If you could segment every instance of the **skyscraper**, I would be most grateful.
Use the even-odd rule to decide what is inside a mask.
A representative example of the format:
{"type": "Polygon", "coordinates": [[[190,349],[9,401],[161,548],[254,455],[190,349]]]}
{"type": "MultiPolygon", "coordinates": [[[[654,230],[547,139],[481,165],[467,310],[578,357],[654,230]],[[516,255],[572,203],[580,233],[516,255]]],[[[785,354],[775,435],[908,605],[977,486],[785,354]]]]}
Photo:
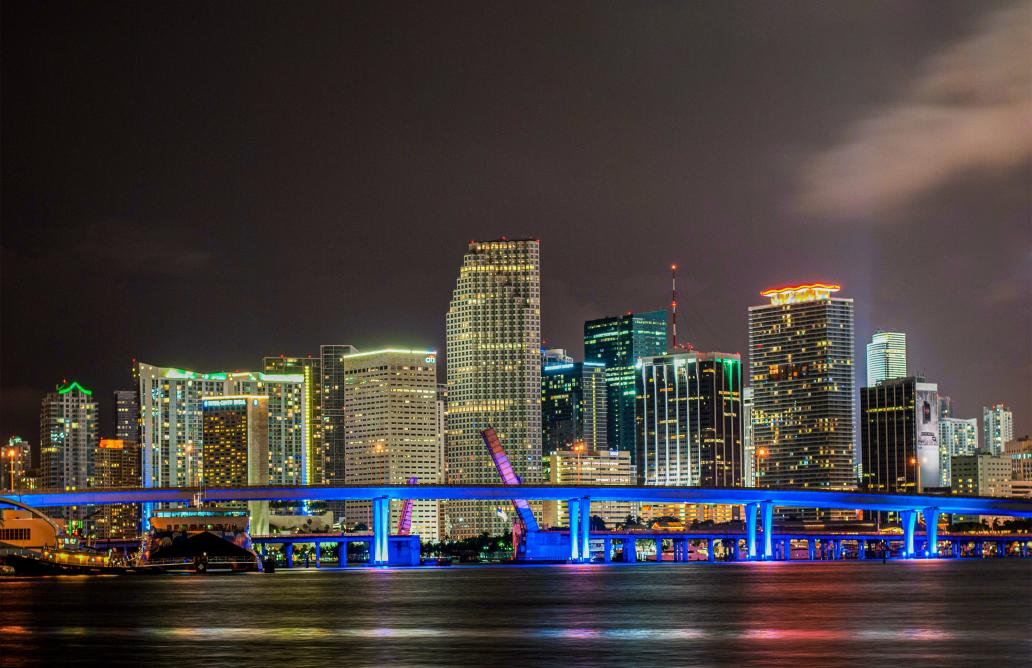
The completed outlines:
{"type": "Polygon", "coordinates": [[[743,387],[742,392],[743,451],[743,487],[758,487],[756,471],[757,465],[753,428],[753,387],[743,387]]]}
{"type": "Polygon", "coordinates": [[[636,373],[637,412],[637,473],[639,482],[646,485],[742,487],[743,454],[743,431],[741,397],[741,362],[739,354],[692,352],[642,358],[636,373]]]}
{"type": "Polygon", "coordinates": [[[634,461],[637,451],[635,440],[636,429],[635,422],[635,364],[640,358],[661,355],[666,351],[667,339],[667,311],[660,310],[635,314],[631,313],[584,322],[585,361],[605,364],[608,393],[607,436],[609,447],[630,452],[634,461]]]}
{"type": "Polygon", "coordinates": [[[1014,439],[1012,411],[1005,404],[996,404],[992,406],[983,408],[983,446],[986,451],[994,455],[1003,454],[1005,444],[1014,439]]]}
{"type": "MultiPolygon", "coordinates": [[[[940,414],[939,426],[940,432],[940,487],[950,487],[952,478],[951,471],[951,461],[953,456],[972,455],[978,451],[978,429],[977,418],[964,419],[949,417],[944,417],[940,414]]],[[[943,405],[940,400],[940,411],[943,405]]]]}
{"type": "Polygon", "coordinates": [[[30,474],[32,468],[32,454],[30,444],[18,436],[13,436],[8,439],[6,446],[0,447],[0,491],[25,490],[29,488],[30,474]]]}
{"type": "MultiPolygon", "coordinates": [[[[754,394],[753,413],[754,446],[766,455],[759,457],[760,484],[767,487],[790,488],[849,489],[856,487],[854,424],[853,300],[830,296],[841,288],[835,284],[809,284],[766,290],[761,295],[770,298],[770,304],[749,307],[750,376],[754,394]]],[[[783,515],[816,516],[812,513],[784,512],[783,515]]]]}
{"type": "Polygon", "coordinates": [[[544,454],[548,455],[555,451],[569,449],[574,442],[583,441],[588,450],[607,450],[607,415],[608,393],[605,381],[605,367],[599,362],[551,362],[542,367],[542,446],[544,454]]]}
{"type": "MultiPolygon", "coordinates": [[[[114,488],[140,487],[140,451],[138,442],[119,439],[102,439],[94,453],[94,485],[98,487],[114,488]]],[[[140,513],[139,504],[106,504],[96,508],[95,513],[96,535],[105,538],[138,536],[140,513]]]]}
{"type": "Polygon", "coordinates": [[[93,471],[93,455],[98,443],[98,405],[92,396],[92,391],[73,381],[62,385],[44,397],[42,404],[40,427],[40,462],[39,485],[43,489],[80,488],[91,486],[93,471]]]}
{"type": "Polygon", "coordinates": [[[139,388],[130,390],[119,390],[114,392],[114,406],[115,410],[114,431],[115,439],[139,443],[140,420],[139,401],[139,388]]]}
{"type": "MultiPolygon", "coordinates": [[[[504,238],[491,241],[471,241],[465,254],[447,314],[447,356],[448,404],[446,458],[449,484],[497,484],[498,478],[479,431],[494,426],[517,475],[529,483],[540,480],[541,455],[540,260],[538,239],[511,240],[504,238]]],[[[484,502],[448,502],[446,516],[448,532],[451,537],[476,536],[484,530],[496,535],[511,529],[495,511],[495,504],[484,502]]]]}
{"type": "MultiPolygon", "coordinates": [[[[404,485],[414,477],[419,484],[440,484],[443,480],[443,464],[438,442],[437,356],[435,351],[403,350],[381,350],[348,355],[343,358],[346,450],[345,482],[349,484],[404,485]]],[[[425,541],[439,541],[439,502],[435,500],[421,500],[413,502],[411,531],[425,541]]],[[[345,517],[349,524],[370,523],[371,507],[370,502],[346,502],[345,517]]],[[[403,502],[393,502],[391,506],[391,527],[396,526],[403,502]]]]}
{"type": "Polygon", "coordinates": [[[312,356],[298,357],[279,356],[262,358],[262,371],[266,373],[300,375],[304,378],[304,399],[305,413],[303,422],[305,431],[304,440],[307,445],[306,468],[303,478],[306,484],[317,485],[323,483],[326,455],[323,442],[322,395],[322,375],[321,358],[312,356]]]}
{"type": "Polygon", "coordinates": [[[873,334],[871,342],[867,344],[867,387],[875,387],[879,381],[907,377],[906,333],[879,330],[873,334]]]}
{"type": "Polygon", "coordinates": [[[139,368],[140,390],[141,440],[143,487],[190,486],[199,483],[204,454],[202,399],[237,394],[254,394],[269,397],[266,408],[269,421],[268,430],[270,480],[279,484],[304,484],[309,449],[306,440],[310,427],[306,422],[305,376],[301,374],[270,374],[258,372],[203,373],[140,363],[139,368]]]}
{"type": "MultiPolygon", "coordinates": [[[[320,346],[322,434],[322,447],[324,455],[323,472],[323,483],[328,484],[341,483],[345,476],[344,392],[343,356],[359,352],[356,348],[350,345],[328,344],[320,346]]],[[[342,512],[344,504],[337,502],[329,504],[338,515],[342,512]]]]}
{"type": "Polygon", "coordinates": [[[938,414],[939,404],[936,384],[924,382],[921,378],[910,377],[879,382],[876,387],[862,387],[860,409],[862,466],[861,485],[865,490],[880,492],[919,493],[942,486],[941,457],[939,444],[940,428],[938,414]]]}
{"type": "MultiPolygon", "coordinates": [[[[202,436],[204,444],[204,485],[210,487],[228,487],[265,484],[269,482],[268,452],[269,430],[268,397],[257,395],[228,395],[202,399],[202,436]]],[[[248,501],[251,533],[268,533],[268,501],[248,501]]]]}

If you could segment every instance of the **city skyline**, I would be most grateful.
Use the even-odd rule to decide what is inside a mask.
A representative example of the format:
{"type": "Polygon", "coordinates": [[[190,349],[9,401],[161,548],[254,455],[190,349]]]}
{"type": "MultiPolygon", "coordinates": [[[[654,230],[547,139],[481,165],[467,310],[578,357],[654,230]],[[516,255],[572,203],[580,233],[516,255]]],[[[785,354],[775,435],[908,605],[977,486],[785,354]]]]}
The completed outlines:
{"type": "Polygon", "coordinates": [[[417,7],[403,17],[377,6],[353,21],[332,7],[305,23],[313,33],[282,30],[287,21],[238,16],[225,7],[206,7],[210,26],[243,22],[238,36],[176,20],[150,22],[141,14],[113,7],[100,14],[73,7],[68,22],[30,2],[5,6],[2,313],[0,430],[30,438],[39,396],[63,378],[79,378],[97,389],[102,406],[128,381],[131,357],[192,369],[251,369],[261,357],[312,351],[321,343],[445,350],[444,313],[463,246],[470,238],[541,237],[543,334],[548,347],[565,347],[578,358],[584,320],[663,308],[669,303],[669,263],[679,264],[679,338],[701,349],[746,353],[745,311],[761,289],[792,282],[837,281],[856,302],[857,350],[878,327],[906,331],[912,372],[933,377],[968,417],[997,402],[1015,407],[1015,432],[1031,432],[1030,266],[1028,129],[999,124],[988,99],[1029,117],[1027,74],[1003,53],[1025,51],[1027,15],[1012,3],[945,3],[910,5],[795,5],[774,10],[759,3],[732,14],[706,6],[586,7],[576,11],[482,9],[442,23],[435,9],[417,7]],[[363,36],[375,24],[396,31],[390,47],[363,36]],[[268,47],[256,55],[240,44],[243,33],[268,47]],[[968,144],[955,126],[987,129],[968,144]],[[986,73],[972,81],[960,77],[970,68],[986,73]]]}

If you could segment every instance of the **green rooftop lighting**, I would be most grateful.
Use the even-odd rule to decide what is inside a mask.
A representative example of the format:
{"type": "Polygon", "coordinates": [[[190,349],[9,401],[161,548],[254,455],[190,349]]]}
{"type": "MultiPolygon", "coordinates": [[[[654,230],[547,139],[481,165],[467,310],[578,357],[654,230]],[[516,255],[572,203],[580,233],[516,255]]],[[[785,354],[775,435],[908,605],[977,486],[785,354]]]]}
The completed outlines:
{"type": "Polygon", "coordinates": [[[66,394],[76,389],[88,396],[92,396],[92,391],[82,386],[76,381],[72,381],[66,385],[57,387],[57,392],[60,396],[66,394]]]}

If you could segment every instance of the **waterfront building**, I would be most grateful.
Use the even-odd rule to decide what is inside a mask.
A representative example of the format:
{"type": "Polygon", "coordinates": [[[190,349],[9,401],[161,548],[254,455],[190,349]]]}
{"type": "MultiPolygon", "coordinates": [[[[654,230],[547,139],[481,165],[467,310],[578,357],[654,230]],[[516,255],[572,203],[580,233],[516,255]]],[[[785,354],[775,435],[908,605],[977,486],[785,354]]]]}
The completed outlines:
{"type": "Polygon", "coordinates": [[[569,449],[574,442],[583,442],[588,450],[607,450],[607,416],[608,392],[605,380],[605,367],[599,362],[550,361],[542,367],[542,448],[546,455],[559,450],[569,449]]]}
{"type": "MultiPolygon", "coordinates": [[[[447,313],[447,366],[448,400],[446,458],[449,484],[494,484],[500,480],[479,432],[494,426],[516,474],[529,484],[541,479],[541,391],[540,252],[538,239],[513,240],[504,238],[491,241],[471,241],[465,253],[447,313]]],[[[460,501],[447,503],[446,519],[448,535],[455,538],[476,536],[485,531],[494,534],[506,533],[512,528],[496,513],[496,505],[488,502],[460,501]]]]}
{"type": "MultiPolygon", "coordinates": [[[[345,482],[349,484],[404,485],[414,478],[418,484],[439,484],[443,482],[443,469],[438,432],[437,355],[435,351],[389,349],[348,355],[343,357],[346,454],[345,482]]],[[[410,530],[424,541],[439,541],[439,502],[435,500],[418,500],[413,503],[410,530]]],[[[349,525],[361,524],[371,525],[371,502],[346,502],[344,519],[349,525]]],[[[404,502],[391,502],[391,527],[397,526],[404,502]]]]}
{"type": "Polygon", "coordinates": [[[74,381],[60,385],[54,392],[46,394],[42,402],[40,429],[40,458],[39,487],[47,489],[77,489],[90,486],[93,472],[92,456],[98,442],[98,405],[92,396],[92,391],[74,381]]]}
{"type": "Polygon", "coordinates": [[[7,444],[0,449],[0,491],[26,490],[30,488],[28,480],[32,469],[32,451],[29,443],[18,436],[13,436],[8,439],[7,444]]]}
{"type": "MultiPolygon", "coordinates": [[[[201,399],[202,417],[202,441],[204,445],[203,481],[206,487],[226,487],[265,484],[269,483],[269,397],[264,395],[217,395],[201,399]]],[[[268,501],[247,501],[252,533],[261,534],[268,533],[268,501]]]]}
{"type": "Polygon", "coordinates": [[[139,363],[138,372],[140,385],[141,443],[143,487],[188,486],[199,484],[204,457],[204,449],[201,402],[203,398],[242,394],[254,394],[268,397],[270,480],[278,484],[307,484],[306,474],[309,470],[306,413],[306,387],[304,374],[275,374],[258,372],[204,373],[139,363]]]}
{"type": "MultiPolygon", "coordinates": [[[[1026,436],[1010,441],[1005,446],[1004,452],[1005,456],[1010,458],[1011,464],[1011,478],[1013,483],[1032,483],[1032,437],[1026,436]]],[[[1028,485],[1021,485],[1022,489],[1028,485]]]]}
{"type": "Polygon", "coordinates": [[[266,373],[292,375],[299,375],[303,376],[304,433],[303,440],[307,445],[303,477],[305,484],[318,485],[323,483],[326,458],[323,435],[322,398],[322,374],[321,357],[306,356],[302,357],[282,356],[275,357],[264,357],[262,361],[262,371],[266,373]]]}
{"type": "MultiPolygon", "coordinates": [[[[809,284],[766,290],[760,294],[771,299],[769,304],[749,307],[749,337],[750,381],[753,391],[753,426],[755,448],[764,455],[758,457],[759,484],[765,487],[831,490],[853,489],[856,485],[854,422],[853,299],[831,297],[840,286],[828,284],[809,284]]],[[[820,512],[779,510],[782,516],[819,517],[820,512]]]]}
{"type": "Polygon", "coordinates": [[[862,387],[860,409],[862,466],[861,487],[868,491],[908,493],[919,493],[942,486],[940,450],[937,385],[916,377],[879,381],[875,387],[862,387]]]}
{"type": "MultiPolygon", "coordinates": [[[[320,345],[322,437],[323,463],[323,483],[328,484],[340,483],[345,477],[345,452],[346,442],[344,430],[344,386],[343,357],[360,351],[353,346],[338,344],[320,345]]],[[[328,505],[339,515],[343,512],[343,502],[333,502],[328,505]]]]}
{"type": "Polygon", "coordinates": [[[293,485],[311,485],[312,452],[306,439],[311,437],[310,414],[307,403],[310,393],[306,384],[308,377],[303,374],[278,374],[258,372],[229,372],[222,393],[228,395],[257,395],[268,397],[268,445],[269,481],[274,484],[293,485]]]}
{"type": "Polygon", "coordinates": [[[667,312],[662,310],[606,317],[585,322],[584,327],[585,361],[604,364],[608,394],[607,419],[607,442],[610,448],[631,452],[632,462],[637,456],[635,413],[636,404],[635,381],[635,366],[638,359],[665,354],[667,343],[667,312]]]}
{"type": "Polygon", "coordinates": [[[874,387],[881,381],[907,377],[907,362],[906,333],[878,330],[873,334],[871,342],[867,344],[867,387],[874,387]]]}
{"type": "MultiPolygon", "coordinates": [[[[548,483],[555,485],[634,485],[636,476],[629,452],[617,450],[594,450],[584,448],[576,450],[566,449],[554,451],[543,457],[548,474],[548,483]]],[[[601,518],[610,530],[623,524],[629,516],[637,516],[639,504],[631,502],[607,502],[591,502],[590,514],[601,518]]],[[[546,527],[568,527],[569,520],[567,503],[563,501],[544,501],[542,505],[542,525],[546,527]]]]}
{"type": "MultiPolygon", "coordinates": [[[[977,418],[966,419],[950,417],[944,417],[940,414],[939,424],[940,434],[940,487],[950,487],[952,478],[951,471],[951,461],[953,456],[974,454],[979,450],[977,418]]],[[[940,400],[940,411],[944,405],[940,400]]]]}
{"type": "Polygon", "coordinates": [[[743,487],[757,487],[757,468],[756,449],[754,443],[753,418],[753,387],[744,387],[742,391],[743,455],[742,465],[743,471],[743,487]]]}
{"type": "Polygon", "coordinates": [[[1013,426],[1013,413],[1005,404],[996,404],[992,406],[983,408],[983,447],[991,454],[1002,454],[1005,444],[1014,439],[1013,426]]]}
{"type": "Polygon", "coordinates": [[[139,443],[140,421],[140,412],[139,393],[138,389],[118,390],[114,392],[114,429],[115,439],[139,443]]]}
{"type": "MultiPolygon", "coordinates": [[[[118,439],[107,439],[101,438],[94,453],[94,486],[108,488],[126,488],[139,487],[141,482],[140,469],[140,451],[139,444],[133,441],[118,439]]],[[[95,536],[103,538],[122,538],[135,537],[139,535],[140,504],[105,504],[94,508],[95,536]]]]}
{"type": "Polygon", "coordinates": [[[1010,458],[1002,455],[995,455],[983,452],[972,455],[962,455],[951,458],[951,490],[953,494],[972,496],[1006,497],[1011,495],[1011,484],[1012,467],[1010,458]]]}

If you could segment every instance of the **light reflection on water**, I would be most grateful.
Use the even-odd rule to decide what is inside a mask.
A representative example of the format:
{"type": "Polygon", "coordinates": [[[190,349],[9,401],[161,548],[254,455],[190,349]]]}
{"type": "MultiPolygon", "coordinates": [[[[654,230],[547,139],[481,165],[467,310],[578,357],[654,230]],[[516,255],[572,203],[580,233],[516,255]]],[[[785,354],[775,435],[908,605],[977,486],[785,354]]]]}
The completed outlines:
{"type": "Polygon", "coordinates": [[[683,665],[796,663],[825,665],[901,661],[957,665],[1003,660],[1013,665],[1032,665],[1032,561],[985,561],[981,562],[788,564],[708,564],[566,567],[503,567],[394,570],[298,571],[246,576],[0,579],[0,663],[4,666],[108,663],[139,665],[452,665],[456,664],[683,665]]]}

